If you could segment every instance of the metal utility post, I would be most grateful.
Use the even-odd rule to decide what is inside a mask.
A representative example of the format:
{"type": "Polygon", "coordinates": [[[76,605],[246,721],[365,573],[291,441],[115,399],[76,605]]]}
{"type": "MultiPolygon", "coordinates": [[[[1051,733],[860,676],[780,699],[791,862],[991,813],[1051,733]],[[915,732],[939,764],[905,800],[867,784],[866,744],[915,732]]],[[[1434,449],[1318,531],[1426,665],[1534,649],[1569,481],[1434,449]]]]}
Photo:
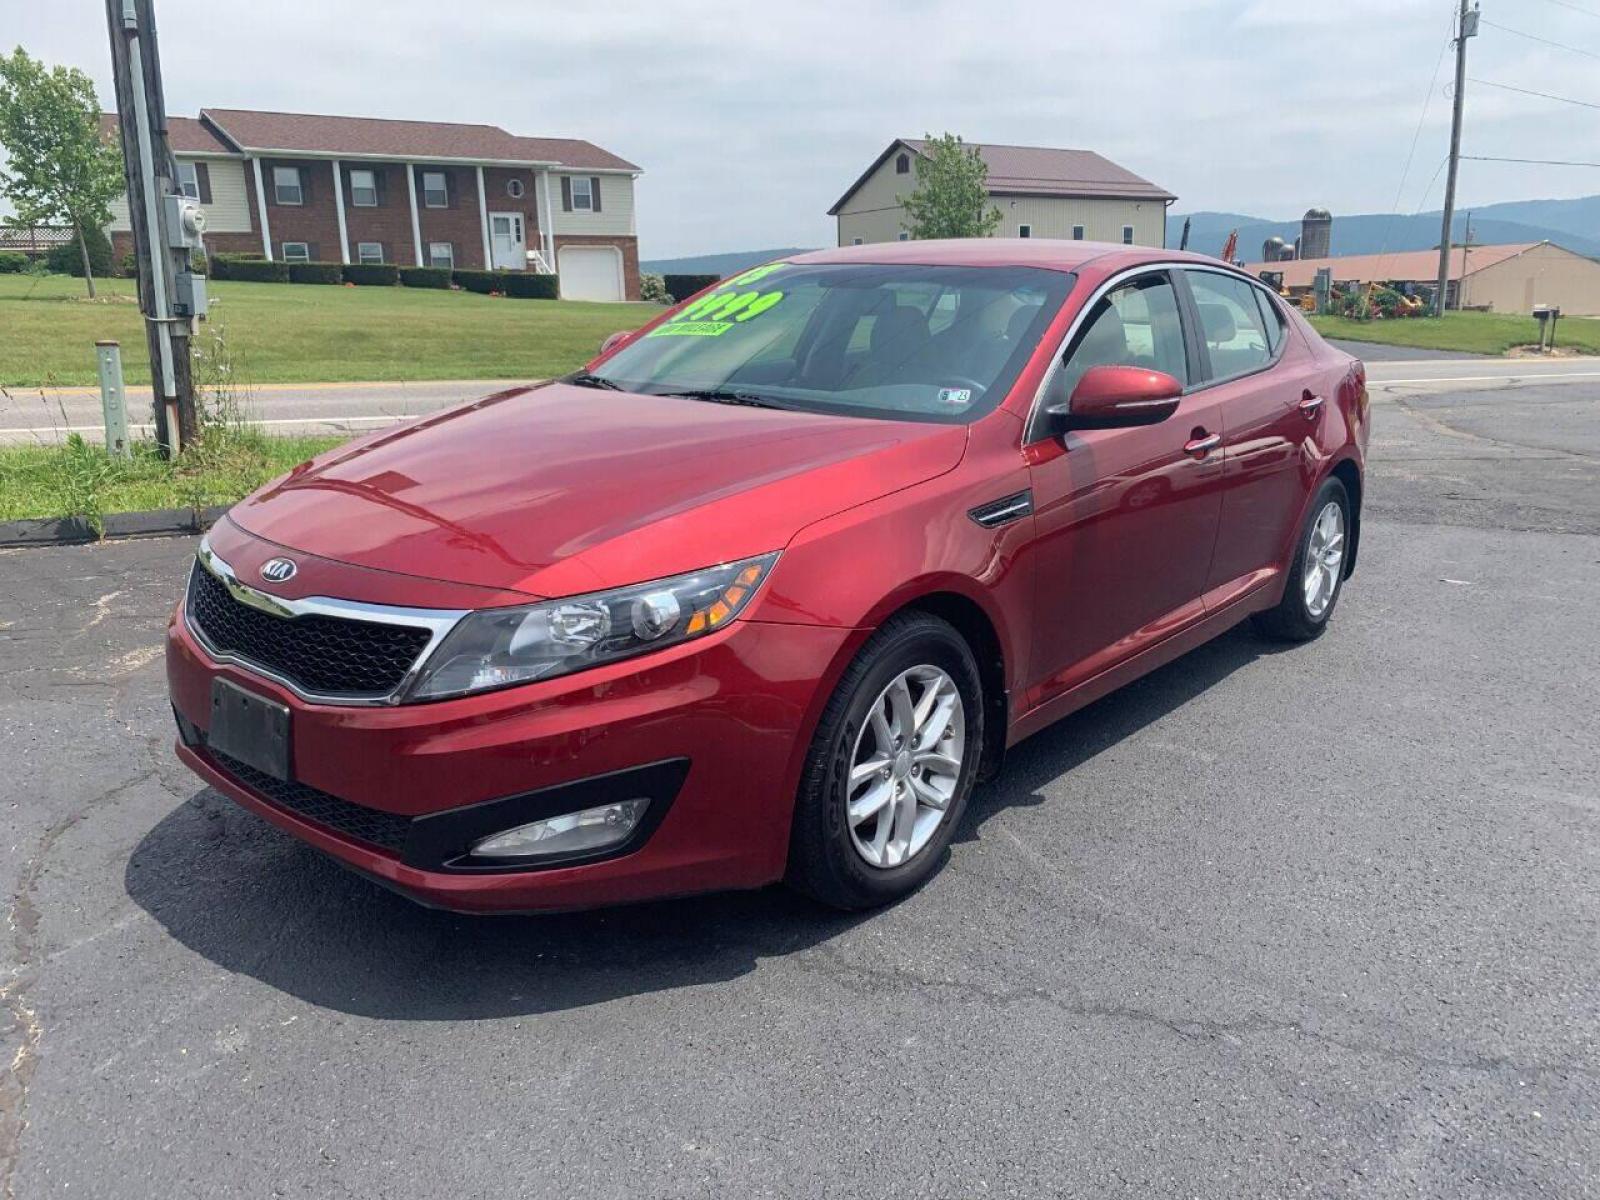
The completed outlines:
{"type": "Polygon", "coordinates": [[[112,456],[127,459],[131,457],[124,382],[119,343],[114,340],[96,341],[96,349],[102,401],[106,451],[112,456]]]}
{"type": "Polygon", "coordinates": [[[169,144],[152,0],[106,0],[121,142],[129,193],[129,214],[137,265],[140,306],[145,317],[155,399],[154,418],[158,440],[167,456],[174,456],[199,432],[191,371],[190,340],[192,320],[205,315],[205,280],[190,269],[189,253],[200,248],[205,214],[176,187],[176,165],[169,144]]]}
{"type": "Polygon", "coordinates": [[[1460,150],[1466,77],[1466,40],[1478,33],[1478,11],[1468,9],[1468,0],[1460,0],[1457,28],[1455,73],[1451,139],[1446,182],[1435,309],[1435,315],[1441,316],[1445,313],[1449,276],[1451,238],[1460,150]]]}

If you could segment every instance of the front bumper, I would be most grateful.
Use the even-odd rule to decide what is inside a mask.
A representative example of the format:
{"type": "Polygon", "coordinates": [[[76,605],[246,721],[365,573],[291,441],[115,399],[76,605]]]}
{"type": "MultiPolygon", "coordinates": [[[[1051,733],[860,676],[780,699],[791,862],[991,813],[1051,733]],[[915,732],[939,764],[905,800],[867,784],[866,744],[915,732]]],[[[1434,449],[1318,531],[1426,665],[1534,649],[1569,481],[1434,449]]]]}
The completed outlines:
{"type": "Polygon", "coordinates": [[[848,629],[738,621],[715,635],[644,657],[501,691],[426,704],[362,707],[309,703],[263,676],[211,658],[188,630],[180,608],[167,628],[169,693],[180,720],[179,758],[214,788],[359,872],[435,907],[474,912],[563,910],[720,889],[757,887],[780,878],[785,867],[790,816],[802,761],[821,700],[856,634],[848,629]],[[652,802],[640,834],[605,857],[571,864],[490,866],[463,857],[471,842],[489,832],[618,798],[649,793],[652,802]],[[220,675],[290,707],[295,792],[207,749],[212,680],[220,675]]]}

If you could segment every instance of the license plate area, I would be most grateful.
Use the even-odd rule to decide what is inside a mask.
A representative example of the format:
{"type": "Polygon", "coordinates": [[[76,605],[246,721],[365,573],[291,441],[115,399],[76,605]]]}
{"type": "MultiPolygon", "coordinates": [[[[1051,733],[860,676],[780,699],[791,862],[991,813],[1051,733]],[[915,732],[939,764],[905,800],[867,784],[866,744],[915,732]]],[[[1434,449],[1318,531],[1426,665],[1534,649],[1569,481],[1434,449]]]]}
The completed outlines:
{"type": "Polygon", "coordinates": [[[210,748],[281,781],[292,779],[291,767],[290,714],[289,708],[219,677],[213,680],[211,717],[207,740],[210,748]]]}

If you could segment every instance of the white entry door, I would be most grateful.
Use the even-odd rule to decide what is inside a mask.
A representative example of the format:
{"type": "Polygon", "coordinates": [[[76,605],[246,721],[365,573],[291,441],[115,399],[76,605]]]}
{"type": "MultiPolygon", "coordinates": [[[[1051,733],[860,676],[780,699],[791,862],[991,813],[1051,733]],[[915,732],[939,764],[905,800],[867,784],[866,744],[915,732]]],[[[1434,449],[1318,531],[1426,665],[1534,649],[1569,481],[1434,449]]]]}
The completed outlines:
{"type": "Polygon", "coordinates": [[[623,265],[621,252],[612,246],[564,246],[557,253],[560,297],[568,300],[619,301],[624,298],[623,265]]]}
{"type": "Polygon", "coordinates": [[[521,213],[490,213],[492,269],[526,269],[524,220],[521,213]]]}

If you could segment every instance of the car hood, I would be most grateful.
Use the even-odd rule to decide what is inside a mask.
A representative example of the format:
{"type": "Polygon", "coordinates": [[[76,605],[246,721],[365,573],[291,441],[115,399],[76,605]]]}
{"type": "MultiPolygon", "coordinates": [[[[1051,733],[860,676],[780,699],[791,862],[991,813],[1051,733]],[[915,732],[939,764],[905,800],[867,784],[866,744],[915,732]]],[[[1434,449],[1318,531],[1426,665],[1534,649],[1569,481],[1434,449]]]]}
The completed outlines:
{"type": "Polygon", "coordinates": [[[801,529],[816,520],[952,470],[965,450],[965,427],[781,411],[554,384],[513,389],[373,435],[315,458],[239,503],[229,517],[246,531],[291,549],[376,569],[554,597],[656,578],[781,548],[801,529]]]}

